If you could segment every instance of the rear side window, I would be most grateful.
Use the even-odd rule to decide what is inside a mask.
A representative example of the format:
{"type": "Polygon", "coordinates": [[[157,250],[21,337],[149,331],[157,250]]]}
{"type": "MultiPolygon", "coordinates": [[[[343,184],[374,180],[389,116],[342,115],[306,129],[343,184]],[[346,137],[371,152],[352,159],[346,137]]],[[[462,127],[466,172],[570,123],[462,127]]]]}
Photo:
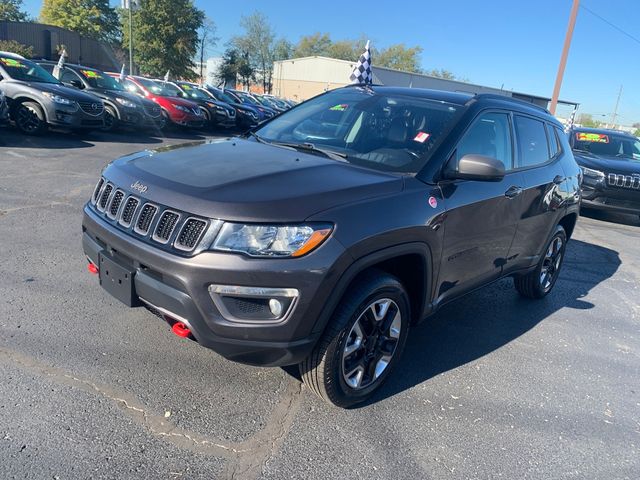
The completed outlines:
{"type": "Polygon", "coordinates": [[[546,125],[548,136],[550,154],[551,158],[555,157],[559,153],[560,149],[559,143],[555,133],[555,128],[548,124],[546,125]]]}
{"type": "Polygon", "coordinates": [[[127,79],[123,80],[123,84],[127,91],[137,94],[142,95],[142,91],[140,90],[138,86],[131,81],[127,79]]]}
{"type": "Polygon", "coordinates": [[[503,162],[504,166],[508,170],[513,168],[511,135],[509,117],[506,113],[486,113],[479,117],[464,135],[458,144],[456,154],[458,160],[468,154],[475,154],[482,155],[497,159],[503,162]]]}
{"type": "Polygon", "coordinates": [[[523,168],[542,164],[546,162],[550,159],[548,142],[545,130],[545,124],[541,121],[527,117],[515,116],[515,128],[518,142],[519,152],[519,158],[518,167],[523,168]]]}

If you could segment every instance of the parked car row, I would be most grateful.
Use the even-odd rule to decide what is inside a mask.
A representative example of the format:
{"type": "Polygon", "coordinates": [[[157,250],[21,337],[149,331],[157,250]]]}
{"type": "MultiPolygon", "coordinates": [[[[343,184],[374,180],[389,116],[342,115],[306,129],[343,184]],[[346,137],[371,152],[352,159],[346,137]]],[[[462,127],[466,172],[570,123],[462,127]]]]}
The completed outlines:
{"type": "Polygon", "coordinates": [[[246,131],[290,108],[294,103],[266,95],[257,95],[229,89],[221,90],[209,85],[202,86],[186,81],[170,81],[130,75],[121,78],[119,73],[102,71],[81,65],[67,64],[57,71],[56,62],[30,60],[11,52],[0,52],[0,103],[0,122],[11,120],[22,133],[33,135],[40,134],[50,126],[78,130],[97,129],[113,131],[122,127],[140,129],[160,129],[170,126],[200,129],[234,129],[246,131]]]}

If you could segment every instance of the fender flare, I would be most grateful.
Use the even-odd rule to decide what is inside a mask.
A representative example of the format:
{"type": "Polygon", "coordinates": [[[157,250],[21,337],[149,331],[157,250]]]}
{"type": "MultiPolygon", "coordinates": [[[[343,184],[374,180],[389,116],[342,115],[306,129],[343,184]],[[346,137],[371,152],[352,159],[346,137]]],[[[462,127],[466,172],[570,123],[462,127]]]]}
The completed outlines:
{"type": "Polygon", "coordinates": [[[28,94],[21,93],[18,97],[14,99],[10,99],[7,97],[8,105],[11,118],[15,121],[13,118],[13,113],[15,109],[17,104],[26,101],[30,101],[34,102],[38,104],[42,110],[45,118],[45,122],[48,124],[50,123],[48,114],[47,109],[40,100],[28,94]],[[9,100],[11,101],[9,104],[9,100]]]}
{"type": "Polygon", "coordinates": [[[327,300],[312,330],[312,334],[320,334],[326,327],[335,309],[351,284],[359,275],[367,269],[379,263],[398,257],[411,254],[419,255],[423,261],[424,283],[424,293],[421,300],[419,312],[413,312],[415,320],[419,320],[424,316],[427,307],[431,305],[430,292],[432,288],[434,273],[431,248],[424,242],[409,242],[403,244],[387,247],[367,254],[357,259],[344,271],[335,285],[331,294],[327,300]]]}

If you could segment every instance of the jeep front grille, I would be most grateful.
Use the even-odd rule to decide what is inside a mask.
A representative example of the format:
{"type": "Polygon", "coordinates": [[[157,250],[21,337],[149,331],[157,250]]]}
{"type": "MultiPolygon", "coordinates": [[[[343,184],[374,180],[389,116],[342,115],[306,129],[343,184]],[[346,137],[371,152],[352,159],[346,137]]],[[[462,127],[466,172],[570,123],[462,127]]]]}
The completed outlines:
{"type": "Polygon", "coordinates": [[[176,212],[169,210],[165,210],[161,216],[156,227],[152,239],[160,243],[167,243],[169,240],[178,222],[180,215],[176,212]]]}
{"type": "Polygon", "coordinates": [[[207,222],[201,219],[190,217],[185,222],[181,229],[175,242],[175,248],[186,251],[193,250],[199,241],[207,225],[207,222]]]}
{"type": "Polygon", "coordinates": [[[183,255],[192,255],[201,251],[204,237],[212,224],[211,220],[190,215],[189,213],[146,201],[138,196],[127,192],[125,188],[120,188],[102,177],[98,182],[91,196],[89,204],[94,211],[109,223],[118,229],[136,238],[140,241],[152,244],[157,248],[183,255]]]}
{"type": "Polygon", "coordinates": [[[131,226],[132,221],[136,210],[140,202],[137,198],[133,197],[129,197],[126,202],[120,218],[119,223],[126,228],[131,226]]]}
{"type": "Polygon", "coordinates": [[[640,189],[640,175],[626,175],[622,174],[608,173],[608,182],[609,186],[613,186],[622,188],[633,189],[637,190],[640,189]]]}
{"type": "Polygon", "coordinates": [[[152,204],[148,203],[143,206],[143,207],[138,217],[134,230],[137,233],[141,235],[146,235],[148,232],[152,222],[159,208],[152,204]]]}

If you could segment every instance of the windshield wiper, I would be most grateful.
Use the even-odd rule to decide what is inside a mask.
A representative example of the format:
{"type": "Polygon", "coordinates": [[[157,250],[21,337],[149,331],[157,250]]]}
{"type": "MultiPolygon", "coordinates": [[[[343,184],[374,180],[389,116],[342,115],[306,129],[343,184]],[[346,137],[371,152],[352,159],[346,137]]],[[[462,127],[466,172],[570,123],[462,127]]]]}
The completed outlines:
{"type": "Polygon", "coordinates": [[[303,143],[271,142],[274,145],[285,147],[322,154],[328,158],[339,161],[344,161],[349,157],[346,154],[325,149],[317,147],[312,143],[307,142],[303,143]]]}

